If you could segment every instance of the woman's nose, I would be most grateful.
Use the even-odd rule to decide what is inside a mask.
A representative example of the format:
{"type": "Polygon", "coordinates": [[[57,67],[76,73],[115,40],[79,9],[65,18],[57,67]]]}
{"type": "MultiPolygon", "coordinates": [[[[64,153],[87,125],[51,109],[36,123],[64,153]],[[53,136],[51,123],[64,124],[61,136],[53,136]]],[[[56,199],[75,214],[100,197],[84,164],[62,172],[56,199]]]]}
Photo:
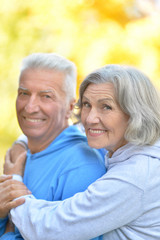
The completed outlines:
{"type": "Polygon", "coordinates": [[[96,109],[91,109],[88,114],[87,119],[86,117],[86,122],[91,124],[92,123],[99,123],[99,119],[98,112],[97,113],[96,109]]]}

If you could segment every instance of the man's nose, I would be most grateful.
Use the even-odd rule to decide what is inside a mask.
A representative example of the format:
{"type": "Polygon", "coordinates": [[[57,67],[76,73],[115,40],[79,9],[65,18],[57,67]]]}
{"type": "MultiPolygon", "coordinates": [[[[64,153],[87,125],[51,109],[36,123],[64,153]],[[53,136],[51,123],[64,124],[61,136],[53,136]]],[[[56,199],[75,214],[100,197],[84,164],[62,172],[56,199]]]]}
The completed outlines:
{"type": "Polygon", "coordinates": [[[31,113],[38,112],[40,107],[39,105],[39,101],[36,97],[32,96],[28,99],[28,101],[25,106],[25,110],[27,113],[31,113]]]}
{"type": "Polygon", "coordinates": [[[93,108],[92,107],[86,119],[86,122],[90,124],[95,123],[99,123],[99,116],[97,110],[93,108]]]}

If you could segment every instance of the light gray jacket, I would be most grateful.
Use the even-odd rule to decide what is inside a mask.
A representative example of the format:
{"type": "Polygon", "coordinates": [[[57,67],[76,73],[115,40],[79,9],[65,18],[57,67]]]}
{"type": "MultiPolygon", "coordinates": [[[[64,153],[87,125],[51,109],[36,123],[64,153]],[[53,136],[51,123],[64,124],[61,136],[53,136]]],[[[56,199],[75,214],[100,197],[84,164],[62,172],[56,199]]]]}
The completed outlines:
{"type": "Polygon", "coordinates": [[[112,158],[106,158],[107,173],[102,177],[92,184],[89,187],[85,192],[79,193],[73,197],[61,202],[49,202],[33,199],[33,196],[27,197],[25,204],[16,208],[11,211],[13,221],[19,229],[24,239],[29,240],[88,240],[104,233],[103,240],[160,240],[160,141],[153,146],[138,147],[128,144],[119,149],[113,154],[112,158]]]}

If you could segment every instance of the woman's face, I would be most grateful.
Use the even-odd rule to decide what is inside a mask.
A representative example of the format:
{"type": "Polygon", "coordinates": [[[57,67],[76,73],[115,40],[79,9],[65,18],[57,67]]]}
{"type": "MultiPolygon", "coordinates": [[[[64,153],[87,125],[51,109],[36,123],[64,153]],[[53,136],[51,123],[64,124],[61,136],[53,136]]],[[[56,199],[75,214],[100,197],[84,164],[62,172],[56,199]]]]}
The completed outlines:
{"type": "Polygon", "coordinates": [[[86,89],[83,95],[82,102],[81,120],[84,126],[88,141],[88,143],[91,147],[99,149],[102,148],[106,148],[109,152],[110,156],[112,156],[113,152],[119,148],[127,143],[124,138],[124,134],[128,125],[129,116],[122,111],[116,100],[115,93],[114,85],[111,83],[107,83],[95,84],[91,83],[86,89]]]}

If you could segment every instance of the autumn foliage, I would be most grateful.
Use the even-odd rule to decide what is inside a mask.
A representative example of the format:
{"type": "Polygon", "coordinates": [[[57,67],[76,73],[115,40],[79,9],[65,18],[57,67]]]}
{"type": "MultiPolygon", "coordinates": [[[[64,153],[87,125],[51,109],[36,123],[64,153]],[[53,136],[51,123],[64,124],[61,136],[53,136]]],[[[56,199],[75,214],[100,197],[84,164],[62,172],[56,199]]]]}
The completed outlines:
{"type": "Polygon", "coordinates": [[[160,77],[160,13],[158,7],[153,3],[157,1],[141,0],[141,4],[145,2],[143,6],[138,4],[138,0],[40,0],[27,1],[19,0],[1,0],[0,13],[0,91],[1,100],[0,109],[1,114],[0,135],[0,173],[2,173],[2,164],[4,156],[6,150],[21,132],[17,123],[15,111],[15,101],[18,81],[19,67],[22,59],[27,55],[34,52],[56,52],[63,55],[76,63],[78,71],[78,87],[85,75],[96,68],[109,63],[115,63],[130,64],[136,66],[149,75],[157,87],[160,87],[159,79],[160,77]]]}

